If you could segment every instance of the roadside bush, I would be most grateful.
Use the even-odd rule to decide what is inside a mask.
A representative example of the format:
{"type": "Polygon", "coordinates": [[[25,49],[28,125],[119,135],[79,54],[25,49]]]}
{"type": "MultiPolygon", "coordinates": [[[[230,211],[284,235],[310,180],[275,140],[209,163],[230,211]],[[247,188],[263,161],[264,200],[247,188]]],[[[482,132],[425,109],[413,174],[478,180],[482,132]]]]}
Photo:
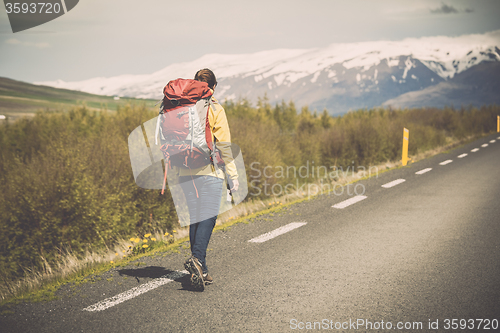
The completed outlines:
{"type": "Polygon", "coordinates": [[[130,106],[112,114],[89,112],[84,106],[62,114],[37,114],[32,121],[25,120],[0,128],[0,137],[2,149],[2,159],[0,163],[2,189],[0,197],[0,267],[5,279],[22,276],[25,269],[42,269],[45,259],[50,265],[67,251],[82,255],[89,248],[110,247],[116,240],[137,232],[158,229],[166,230],[175,224],[176,216],[170,196],[159,196],[157,191],[146,191],[135,186],[128,155],[127,136],[137,126],[156,115],[150,111],[138,106],[130,106]]]}

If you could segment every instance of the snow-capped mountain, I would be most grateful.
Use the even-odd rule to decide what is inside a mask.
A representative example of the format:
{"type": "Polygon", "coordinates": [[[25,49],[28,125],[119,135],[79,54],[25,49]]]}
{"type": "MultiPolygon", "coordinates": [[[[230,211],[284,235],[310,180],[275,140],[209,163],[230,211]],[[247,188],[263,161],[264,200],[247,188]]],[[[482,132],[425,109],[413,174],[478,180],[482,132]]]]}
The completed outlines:
{"type": "MultiPolygon", "coordinates": [[[[438,92],[439,85],[445,82],[454,83],[460,74],[476,70],[477,65],[482,64],[481,72],[490,76],[495,87],[499,85],[500,39],[500,29],[489,33],[454,37],[428,37],[398,41],[386,41],[334,44],[324,48],[304,49],[280,49],[247,54],[230,55],[226,54],[209,54],[191,62],[173,64],[150,75],[124,75],[108,78],[97,78],[76,82],[37,82],[41,84],[97,94],[161,99],[163,86],[170,80],[180,77],[191,78],[198,69],[211,68],[218,77],[218,86],[215,94],[220,100],[246,98],[255,102],[257,98],[266,95],[271,103],[292,100],[300,107],[305,105],[320,111],[325,107],[332,114],[343,113],[350,109],[390,105],[398,107],[410,106],[436,106],[470,104],[459,92],[455,99],[449,91],[446,98],[436,99],[431,103],[424,91],[431,88],[434,95],[438,92]],[[413,101],[412,96],[418,96],[418,101],[413,101]]],[[[499,93],[484,97],[480,104],[500,103],[499,93]]],[[[467,84],[462,78],[456,89],[463,89],[467,84]]],[[[481,86],[481,82],[475,82],[476,87],[481,86]]]]}

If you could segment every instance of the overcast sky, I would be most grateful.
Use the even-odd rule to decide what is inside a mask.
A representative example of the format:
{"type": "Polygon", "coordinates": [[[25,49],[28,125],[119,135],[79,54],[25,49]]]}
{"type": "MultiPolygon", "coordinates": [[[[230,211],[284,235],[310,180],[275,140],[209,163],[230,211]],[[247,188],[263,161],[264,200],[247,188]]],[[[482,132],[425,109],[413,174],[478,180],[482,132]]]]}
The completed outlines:
{"type": "Polygon", "coordinates": [[[333,43],[384,40],[401,40],[405,38],[442,35],[451,36],[500,30],[500,0],[448,0],[444,1],[362,0],[261,0],[241,1],[237,0],[185,1],[155,0],[80,0],[77,6],[66,14],[50,22],[22,32],[12,33],[5,9],[0,10],[0,76],[29,82],[55,80],[76,81],[100,76],[106,77],[124,74],[149,74],[177,62],[192,61],[207,53],[249,53],[278,48],[302,48],[323,47],[333,43]]]}

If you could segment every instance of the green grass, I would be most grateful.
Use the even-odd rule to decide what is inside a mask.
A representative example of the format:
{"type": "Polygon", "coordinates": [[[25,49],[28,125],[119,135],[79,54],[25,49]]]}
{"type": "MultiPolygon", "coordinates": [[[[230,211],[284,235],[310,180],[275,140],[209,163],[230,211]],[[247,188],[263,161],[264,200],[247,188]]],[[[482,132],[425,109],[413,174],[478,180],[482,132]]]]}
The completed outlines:
{"type": "MultiPolygon", "coordinates": [[[[156,246],[152,247],[146,252],[128,256],[112,263],[108,262],[104,263],[96,263],[80,269],[76,272],[65,277],[57,277],[41,284],[42,286],[33,290],[29,290],[22,292],[15,296],[4,300],[0,302],[0,313],[6,314],[11,313],[10,309],[15,305],[21,302],[44,302],[57,299],[55,293],[63,286],[69,284],[73,286],[77,286],[83,283],[94,283],[101,280],[99,275],[117,267],[125,267],[129,265],[143,266],[147,263],[139,261],[141,258],[153,256],[159,254],[180,253],[180,248],[189,250],[188,237],[182,237],[169,244],[158,242],[156,246]]],[[[279,213],[291,205],[307,200],[307,198],[303,198],[283,205],[273,206],[252,214],[234,219],[215,227],[213,232],[226,231],[232,226],[238,223],[248,223],[252,222],[257,218],[268,214],[279,213]]]]}
{"type": "Polygon", "coordinates": [[[104,96],[69,90],[37,85],[0,77],[0,114],[5,115],[14,120],[24,116],[33,116],[36,112],[43,111],[65,111],[80,105],[85,105],[92,110],[109,110],[114,111],[120,106],[124,106],[128,104],[144,104],[148,107],[153,108],[157,101],[149,99],[121,98],[116,101],[113,96],[104,96]]]}
{"type": "Polygon", "coordinates": [[[148,265],[144,262],[139,261],[141,258],[153,256],[159,253],[167,253],[179,252],[179,248],[189,239],[185,237],[168,244],[161,242],[149,251],[135,255],[131,255],[125,258],[120,259],[115,262],[95,263],[79,269],[74,273],[64,277],[55,277],[45,282],[38,288],[21,292],[17,295],[0,301],[0,314],[7,314],[11,313],[10,309],[15,305],[24,302],[45,302],[57,299],[56,292],[63,286],[69,284],[76,286],[86,283],[95,283],[102,280],[100,275],[112,269],[120,267],[125,267],[129,265],[141,266],[148,265]]]}

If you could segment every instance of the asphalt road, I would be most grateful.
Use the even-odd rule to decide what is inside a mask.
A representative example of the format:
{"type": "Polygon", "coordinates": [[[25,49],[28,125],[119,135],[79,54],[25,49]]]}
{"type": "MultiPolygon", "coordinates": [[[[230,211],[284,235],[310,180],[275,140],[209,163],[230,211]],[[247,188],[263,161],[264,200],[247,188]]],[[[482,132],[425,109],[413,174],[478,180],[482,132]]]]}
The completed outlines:
{"type": "Polygon", "coordinates": [[[364,186],[356,189],[367,198],[342,209],[331,207],[353,197],[345,193],[341,195],[330,194],[292,206],[283,213],[247,224],[239,224],[224,232],[215,233],[209,246],[208,263],[215,282],[200,293],[189,289],[187,276],[164,280],[176,271],[182,271],[187,252],[139,260],[144,264],[110,271],[99,277],[96,282],[61,289],[58,300],[45,303],[21,304],[15,307],[12,314],[0,317],[0,332],[281,332],[314,330],[364,331],[481,331],[489,326],[491,332],[500,325],[500,144],[499,135],[493,135],[454,150],[360,182],[364,186]],[[86,311],[108,298],[160,282],[158,287],[99,311],[86,311]],[[248,242],[254,238],[294,222],[307,223],[265,242],[248,242]],[[390,188],[381,187],[399,178],[405,180],[390,188]],[[415,173],[428,168],[433,169],[423,174],[415,173]],[[439,163],[452,160],[443,166],[439,163]]]}

